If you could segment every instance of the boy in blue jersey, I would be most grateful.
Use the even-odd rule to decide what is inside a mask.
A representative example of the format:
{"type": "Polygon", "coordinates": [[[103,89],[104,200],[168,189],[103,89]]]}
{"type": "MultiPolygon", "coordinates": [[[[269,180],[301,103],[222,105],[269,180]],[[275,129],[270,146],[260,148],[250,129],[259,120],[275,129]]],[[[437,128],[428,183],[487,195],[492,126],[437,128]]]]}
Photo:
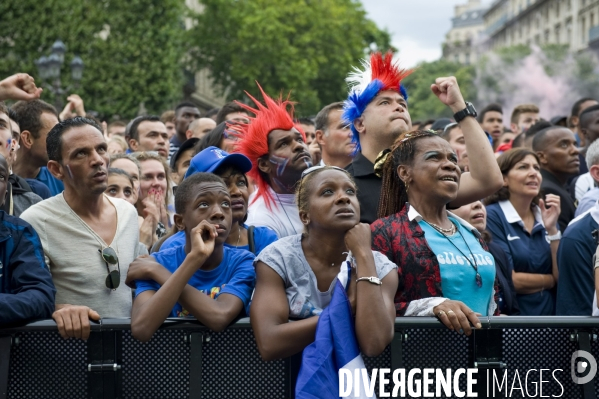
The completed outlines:
{"type": "Polygon", "coordinates": [[[142,341],[148,341],[166,318],[191,315],[214,331],[222,331],[241,313],[247,310],[255,282],[253,263],[254,256],[250,252],[223,247],[231,228],[231,197],[223,180],[214,174],[198,173],[186,179],[178,187],[175,202],[176,213],[174,221],[178,229],[185,231],[185,244],[158,252],[151,257],[140,258],[130,265],[127,280],[127,284],[136,283],[136,297],[133,304],[131,319],[132,336],[142,341]]]}

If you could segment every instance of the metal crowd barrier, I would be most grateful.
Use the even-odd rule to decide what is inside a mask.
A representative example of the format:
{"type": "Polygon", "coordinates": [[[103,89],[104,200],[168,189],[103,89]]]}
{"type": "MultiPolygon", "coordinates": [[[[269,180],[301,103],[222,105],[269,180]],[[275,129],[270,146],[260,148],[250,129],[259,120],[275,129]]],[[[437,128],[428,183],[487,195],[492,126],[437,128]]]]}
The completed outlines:
{"type": "MultiPolygon", "coordinates": [[[[86,341],[61,339],[52,320],[39,321],[22,327],[0,330],[0,398],[260,398],[293,398],[295,382],[301,361],[301,356],[270,362],[262,361],[257,350],[249,318],[239,320],[222,333],[213,333],[192,319],[168,319],[149,343],[141,343],[131,336],[129,319],[104,319],[92,325],[90,338],[86,341]]],[[[577,386],[570,377],[571,355],[578,350],[586,350],[599,360],[599,319],[590,317],[490,317],[483,320],[483,328],[468,337],[449,331],[434,318],[408,317],[396,319],[394,340],[378,358],[365,358],[366,368],[452,368],[465,368],[521,370],[523,382],[525,371],[531,369],[562,369],[563,398],[599,398],[599,384],[596,377],[589,383],[577,386]]],[[[555,381],[550,382],[547,387],[557,388],[555,381]]]]}

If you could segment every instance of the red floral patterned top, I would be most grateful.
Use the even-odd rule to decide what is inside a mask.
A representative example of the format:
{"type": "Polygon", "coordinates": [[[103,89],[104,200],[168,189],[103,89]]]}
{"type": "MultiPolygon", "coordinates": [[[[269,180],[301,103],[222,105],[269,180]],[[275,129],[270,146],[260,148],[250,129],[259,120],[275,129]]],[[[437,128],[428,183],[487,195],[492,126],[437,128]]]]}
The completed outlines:
{"type": "MultiPolygon", "coordinates": [[[[397,316],[404,316],[411,301],[427,298],[437,297],[442,298],[441,278],[439,264],[436,256],[428,244],[423,232],[416,219],[410,220],[409,213],[410,207],[407,203],[399,213],[377,220],[371,224],[372,238],[372,249],[382,253],[398,266],[397,270],[399,279],[398,288],[394,299],[397,316]]],[[[478,232],[473,228],[473,232],[479,240],[483,249],[488,250],[487,246],[478,232]]],[[[497,302],[497,280],[495,280],[495,302],[497,302]]],[[[495,306],[494,315],[500,314],[495,306]]],[[[435,306],[442,301],[435,302],[435,306]]]]}

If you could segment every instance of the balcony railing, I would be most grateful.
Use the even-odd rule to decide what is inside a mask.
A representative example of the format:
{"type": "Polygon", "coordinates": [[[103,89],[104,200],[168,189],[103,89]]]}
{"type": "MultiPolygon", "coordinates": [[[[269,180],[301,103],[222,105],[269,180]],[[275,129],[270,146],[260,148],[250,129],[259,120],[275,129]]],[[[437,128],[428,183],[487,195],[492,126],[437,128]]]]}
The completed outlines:
{"type": "MultiPolygon", "coordinates": [[[[222,333],[213,333],[192,319],[168,319],[149,343],[141,343],[130,336],[130,319],[105,319],[92,325],[90,338],[86,341],[61,339],[53,321],[40,321],[18,328],[0,330],[0,398],[185,398],[293,398],[295,382],[301,360],[300,355],[282,360],[265,362],[260,359],[248,318],[239,320],[222,333]]],[[[524,386],[524,372],[534,369],[561,369],[559,382],[563,390],[562,398],[597,398],[599,391],[597,378],[584,385],[576,385],[570,377],[571,357],[576,350],[585,350],[599,360],[599,318],[585,317],[489,317],[482,320],[483,328],[468,337],[448,330],[434,318],[405,317],[396,319],[394,338],[390,346],[377,358],[365,358],[367,368],[452,368],[506,369],[511,373],[518,369],[524,386]]],[[[544,395],[561,391],[556,382],[547,373],[544,395]]],[[[528,387],[532,393],[534,386],[527,379],[528,387]]]]}

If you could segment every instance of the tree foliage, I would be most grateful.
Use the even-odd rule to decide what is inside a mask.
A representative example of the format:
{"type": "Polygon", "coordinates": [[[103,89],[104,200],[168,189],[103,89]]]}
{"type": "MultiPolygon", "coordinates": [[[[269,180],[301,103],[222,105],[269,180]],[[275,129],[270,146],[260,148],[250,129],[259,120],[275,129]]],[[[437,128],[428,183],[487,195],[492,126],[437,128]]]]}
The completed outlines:
{"type": "Polygon", "coordinates": [[[228,99],[242,99],[246,90],[253,95],[259,94],[255,81],[259,82],[268,94],[274,95],[291,91],[293,100],[298,101],[298,114],[315,114],[326,104],[344,99],[347,94],[345,78],[352,67],[372,49],[391,49],[389,33],[380,29],[369,19],[358,0],[201,0],[203,11],[194,15],[195,25],[189,32],[189,42],[194,44],[191,54],[192,65],[198,68],[209,68],[216,83],[225,89],[228,99]]]}
{"type": "MultiPolygon", "coordinates": [[[[184,12],[184,0],[52,0],[48,1],[21,0],[0,2],[0,51],[3,55],[0,59],[0,76],[4,77],[17,72],[26,72],[37,77],[37,69],[34,62],[42,55],[47,55],[54,41],[59,38],[68,46],[61,74],[63,86],[70,85],[70,62],[74,55],[79,55],[85,64],[81,88],[75,91],[82,96],[87,110],[94,110],[107,118],[115,114],[125,118],[135,117],[142,101],[149,113],[158,113],[170,107],[177,98],[181,97],[182,77],[181,62],[185,53],[182,45],[185,32],[182,23],[184,12]]],[[[54,101],[50,91],[46,89],[41,97],[48,101],[54,101]]]]}
{"type": "Polygon", "coordinates": [[[473,67],[467,66],[444,60],[440,60],[432,62],[424,62],[418,65],[413,73],[405,79],[404,84],[408,92],[409,99],[408,100],[410,114],[413,121],[452,116],[451,110],[438,99],[431,90],[431,86],[437,77],[455,76],[465,99],[474,102],[476,101],[476,91],[474,87],[473,80],[475,71],[473,67]]]}

